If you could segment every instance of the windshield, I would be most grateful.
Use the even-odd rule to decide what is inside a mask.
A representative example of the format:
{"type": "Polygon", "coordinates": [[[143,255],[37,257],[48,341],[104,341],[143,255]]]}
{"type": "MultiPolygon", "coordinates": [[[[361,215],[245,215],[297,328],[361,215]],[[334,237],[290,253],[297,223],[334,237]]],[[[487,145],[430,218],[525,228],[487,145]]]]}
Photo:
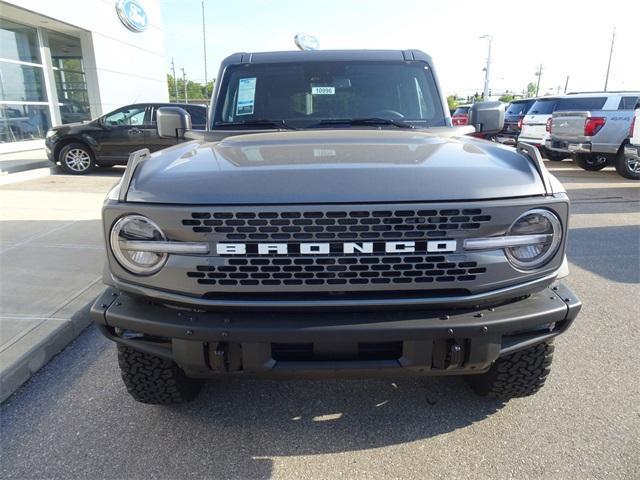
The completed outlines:
{"type": "Polygon", "coordinates": [[[318,62],[253,64],[229,67],[224,77],[216,109],[213,128],[220,128],[229,123],[239,127],[258,128],[256,124],[268,121],[300,128],[317,127],[323,120],[376,118],[398,120],[420,126],[446,126],[445,117],[432,73],[424,62],[361,62],[318,62]]]}
{"type": "Polygon", "coordinates": [[[539,100],[534,103],[531,108],[527,113],[529,115],[547,115],[552,114],[555,109],[556,105],[558,101],[557,99],[546,99],[542,100],[539,100]]]}
{"type": "Polygon", "coordinates": [[[470,108],[471,107],[466,106],[464,107],[459,107],[455,110],[454,115],[467,115],[470,108]]]}
{"type": "Polygon", "coordinates": [[[528,110],[529,106],[531,106],[532,102],[514,102],[509,105],[504,115],[524,115],[528,110]]]}

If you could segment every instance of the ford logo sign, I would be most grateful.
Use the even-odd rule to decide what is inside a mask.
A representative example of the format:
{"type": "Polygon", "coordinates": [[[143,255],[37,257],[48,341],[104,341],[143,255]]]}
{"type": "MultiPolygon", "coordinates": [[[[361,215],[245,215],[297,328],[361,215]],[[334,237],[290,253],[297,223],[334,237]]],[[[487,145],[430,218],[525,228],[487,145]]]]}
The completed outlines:
{"type": "Polygon", "coordinates": [[[134,0],[119,0],[116,4],[116,11],[122,23],[130,30],[136,32],[143,32],[148,27],[148,18],[145,11],[138,1],[134,0]]]}

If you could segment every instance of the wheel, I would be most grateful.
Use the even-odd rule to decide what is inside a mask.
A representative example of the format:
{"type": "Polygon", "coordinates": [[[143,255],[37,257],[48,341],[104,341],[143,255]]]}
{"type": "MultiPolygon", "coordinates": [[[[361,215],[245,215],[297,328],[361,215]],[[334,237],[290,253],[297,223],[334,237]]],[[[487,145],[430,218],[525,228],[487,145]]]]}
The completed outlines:
{"type": "Polygon", "coordinates": [[[581,168],[588,171],[597,171],[601,170],[607,166],[609,161],[609,156],[605,154],[576,154],[574,158],[574,162],[581,168]]]}
{"type": "Polygon", "coordinates": [[[118,361],[123,381],[129,393],[136,401],[149,404],[166,405],[189,401],[196,397],[202,386],[202,382],[187,377],[177,364],[169,360],[135,350],[129,347],[118,345],[118,361]]]}
{"type": "Polygon", "coordinates": [[[634,158],[626,156],[622,150],[617,156],[615,160],[615,167],[618,174],[625,178],[633,180],[640,180],[640,160],[636,157],[634,158]]]}
{"type": "Polygon", "coordinates": [[[499,358],[495,361],[490,370],[484,374],[467,376],[467,379],[474,391],[480,395],[506,400],[513,398],[529,396],[537,392],[544,384],[550,370],[554,348],[553,344],[549,342],[535,345],[526,349],[509,354],[499,358]]]}
{"type": "Polygon", "coordinates": [[[79,143],[71,143],[64,146],[60,151],[58,157],[61,168],[67,173],[74,175],[79,175],[88,173],[95,169],[95,160],[92,152],[86,145],[79,143]]]}

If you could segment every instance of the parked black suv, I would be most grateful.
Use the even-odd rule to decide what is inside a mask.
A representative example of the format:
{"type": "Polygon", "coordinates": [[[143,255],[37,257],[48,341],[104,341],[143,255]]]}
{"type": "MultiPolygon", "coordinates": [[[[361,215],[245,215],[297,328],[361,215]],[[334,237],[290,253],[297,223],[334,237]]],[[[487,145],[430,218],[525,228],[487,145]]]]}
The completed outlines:
{"type": "Polygon", "coordinates": [[[536,100],[534,97],[529,99],[515,100],[511,102],[505,110],[505,121],[503,130],[495,136],[495,140],[506,145],[516,145],[517,141],[522,125],[522,120],[536,100]]]}
{"type": "Polygon", "coordinates": [[[46,133],[45,148],[49,160],[60,165],[65,172],[76,175],[89,173],[97,166],[125,165],[131,152],[145,147],[152,151],[163,149],[176,143],[174,139],[162,138],[157,134],[156,121],[157,109],[164,106],[177,106],[186,110],[191,115],[193,128],[197,130],[205,130],[207,120],[207,107],[194,104],[145,103],[128,105],[100,117],[90,122],[70,124],[54,127],[46,133]]]}

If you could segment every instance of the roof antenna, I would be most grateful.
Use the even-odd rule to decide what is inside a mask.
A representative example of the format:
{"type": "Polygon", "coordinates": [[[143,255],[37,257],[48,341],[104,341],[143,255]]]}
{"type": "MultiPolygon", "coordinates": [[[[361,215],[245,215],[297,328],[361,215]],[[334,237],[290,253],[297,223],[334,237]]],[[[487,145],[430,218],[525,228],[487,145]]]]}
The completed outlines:
{"type": "Polygon", "coordinates": [[[303,33],[297,33],[294,38],[294,42],[299,49],[305,51],[309,51],[318,50],[320,43],[318,39],[314,36],[303,33]]]}

